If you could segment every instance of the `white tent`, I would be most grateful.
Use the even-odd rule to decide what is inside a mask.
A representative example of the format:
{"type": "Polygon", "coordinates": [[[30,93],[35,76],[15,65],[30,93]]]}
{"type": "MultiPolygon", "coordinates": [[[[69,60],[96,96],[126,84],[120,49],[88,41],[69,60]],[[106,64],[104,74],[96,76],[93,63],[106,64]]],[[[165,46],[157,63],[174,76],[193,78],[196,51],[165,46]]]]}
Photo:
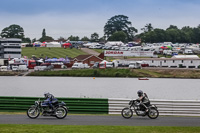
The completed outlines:
{"type": "Polygon", "coordinates": [[[104,45],[107,46],[119,46],[124,45],[124,43],[120,41],[109,41],[104,45]]]}
{"type": "Polygon", "coordinates": [[[48,42],[50,43],[46,43],[46,47],[61,47],[61,44],[57,42],[48,42]]]}

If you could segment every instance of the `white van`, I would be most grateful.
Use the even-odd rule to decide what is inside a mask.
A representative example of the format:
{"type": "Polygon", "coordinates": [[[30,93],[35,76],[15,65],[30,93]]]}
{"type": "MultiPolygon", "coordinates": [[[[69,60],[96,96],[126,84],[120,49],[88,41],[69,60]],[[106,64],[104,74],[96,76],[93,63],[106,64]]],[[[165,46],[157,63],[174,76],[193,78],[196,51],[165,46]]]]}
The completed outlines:
{"type": "Polygon", "coordinates": [[[78,63],[74,63],[72,67],[72,69],[80,69],[89,68],[88,64],[78,63]]]}
{"type": "Polygon", "coordinates": [[[18,71],[19,70],[19,66],[12,66],[12,71],[18,71]]]}
{"type": "Polygon", "coordinates": [[[28,69],[26,65],[19,65],[18,70],[21,71],[28,71],[28,69]]]}
{"type": "Polygon", "coordinates": [[[129,68],[133,68],[131,69],[136,68],[141,68],[142,61],[141,63],[141,61],[137,61],[135,62],[130,62],[129,67],[129,68]]]}
{"type": "Polygon", "coordinates": [[[0,71],[8,71],[7,68],[7,66],[1,66],[0,69],[0,71]]]}

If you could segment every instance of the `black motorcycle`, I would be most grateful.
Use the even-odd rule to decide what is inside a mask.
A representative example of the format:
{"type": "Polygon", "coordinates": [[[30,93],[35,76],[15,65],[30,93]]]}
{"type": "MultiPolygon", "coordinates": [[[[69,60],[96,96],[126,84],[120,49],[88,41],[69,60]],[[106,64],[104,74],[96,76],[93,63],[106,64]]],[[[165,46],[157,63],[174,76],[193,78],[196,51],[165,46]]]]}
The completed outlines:
{"type": "Polygon", "coordinates": [[[66,117],[68,112],[68,108],[67,108],[65,103],[63,101],[59,103],[58,101],[54,103],[52,103],[53,105],[53,109],[52,109],[48,106],[43,104],[40,100],[40,99],[37,101],[35,101],[35,105],[32,105],[27,111],[27,116],[32,119],[33,119],[37,118],[40,114],[40,113],[44,116],[53,116],[59,119],[62,119],[66,117]]]}
{"type": "Polygon", "coordinates": [[[153,119],[156,119],[159,115],[159,111],[158,111],[156,106],[155,105],[151,105],[151,104],[146,108],[148,109],[141,109],[140,104],[139,106],[139,101],[137,100],[131,100],[129,103],[130,107],[127,107],[122,110],[121,113],[122,116],[127,119],[131,118],[133,115],[133,111],[135,112],[137,116],[146,116],[146,114],[149,118],[153,119]],[[132,108],[133,106],[133,110],[132,108]]]}

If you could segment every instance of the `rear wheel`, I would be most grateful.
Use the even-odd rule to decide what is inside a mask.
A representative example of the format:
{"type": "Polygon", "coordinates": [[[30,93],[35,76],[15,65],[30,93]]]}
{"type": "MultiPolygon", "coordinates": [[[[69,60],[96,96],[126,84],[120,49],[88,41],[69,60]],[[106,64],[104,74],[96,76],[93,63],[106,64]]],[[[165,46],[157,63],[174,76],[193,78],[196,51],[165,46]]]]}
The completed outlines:
{"type": "Polygon", "coordinates": [[[55,112],[55,114],[58,119],[62,119],[66,117],[67,116],[67,112],[66,108],[62,107],[58,107],[55,112]]]}
{"type": "Polygon", "coordinates": [[[124,118],[128,119],[132,117],[133,115],[133,111],[129,108],[124,108],[121,112],[121,114],[124,118]]]}
{"type": "Polygon", "coordinates": [[[148,117],[152,119],[156,119],[159,115],[159,113],[157,109],[155,108],[150,108],[149,112],[148,113],[148,117]]]}
{"type": "Polygon", "coordinates": [[[38,117],[40,113],[39,109],[34,107],[30,107],[27,111],[27,115],[29,118],[34,119],[38,117]]]}

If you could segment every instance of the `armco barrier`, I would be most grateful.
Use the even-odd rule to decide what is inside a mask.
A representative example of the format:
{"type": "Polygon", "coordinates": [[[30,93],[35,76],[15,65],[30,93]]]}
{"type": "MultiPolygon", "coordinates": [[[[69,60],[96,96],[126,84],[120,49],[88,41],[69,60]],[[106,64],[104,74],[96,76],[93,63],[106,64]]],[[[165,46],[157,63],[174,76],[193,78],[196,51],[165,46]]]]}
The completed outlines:
{"type": "MultiPolygon", "coordinates": [[[[200,101],[196,100],[151,100],[151,104],[155,104],[158,108],[160,115],[169,115],[186,116],[200,116],[200,101]]],[[[124,99],[110,98],[109,100],[108,98],[109,108],[109,114],[121,114],[121,110],[125,107],[126,107],[130,106],[128,104],[131,99],[124,99]]]]}
{"type": "MultiPolygon", "coordinates": [[[[76,113],[97,114],[108,114],[108,99],[87,98],[86,98],[58,98],[59,101],[64,101],[67,105],[68,108],[69,106],[69,112],[72,113],[76,113]]],[[[0,111],[3,112],[7,111],[18,112],[25,111],[32,105],[34,105],[35,101],[37,101],[39,98],[40,97],[5,97],[1,96],[0,99],[0,111]]],[[[41,98],[39,99],[43,100],[43,98],[41,98]]]]}

